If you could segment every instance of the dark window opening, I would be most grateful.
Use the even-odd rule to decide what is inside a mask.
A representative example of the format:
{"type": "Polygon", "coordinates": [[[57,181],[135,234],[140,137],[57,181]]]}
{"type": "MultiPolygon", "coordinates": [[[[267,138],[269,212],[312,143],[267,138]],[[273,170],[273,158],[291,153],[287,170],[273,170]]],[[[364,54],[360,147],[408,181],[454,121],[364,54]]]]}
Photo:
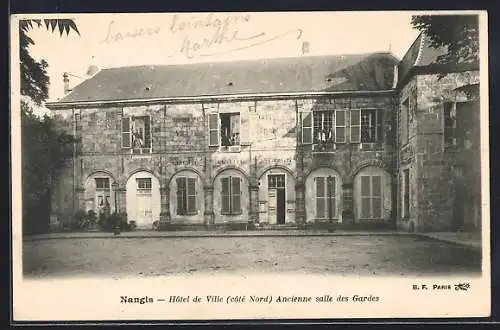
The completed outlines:
{"type": "Polygon", "coordinates": [[[196,203],[196,178],[179,177],[176,181],[177,185],[177,215],[193,215],[197,214],[196,203]]]}
{"type": "Polygon", "coordinates": [[[228,113],[226,114],[220,114],[221,136],[221,146],[233,146],[240,145],[240,113],[228,113]]]}

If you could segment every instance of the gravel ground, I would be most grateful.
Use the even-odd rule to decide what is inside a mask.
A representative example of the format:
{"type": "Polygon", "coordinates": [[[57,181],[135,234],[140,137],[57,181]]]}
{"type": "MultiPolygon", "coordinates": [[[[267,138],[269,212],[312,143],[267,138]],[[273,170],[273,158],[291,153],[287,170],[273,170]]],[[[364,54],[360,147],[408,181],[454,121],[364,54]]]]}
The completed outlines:
{"type": "Polygon", "coordinates": [[[472,274],[480,274],[481,260],[480,252],[464,247],[427,239],[405,236],[346,236],[326,237],[201,237],[177,238],[173,237],[153,238],[86,238],[42,240],[25,242],[23,246],[23,272],[26,277],[33,278],[52,276],[152,276],[182,274],[253,272],[270,273],[278,272],[320,274],[329,273],[339,275],[409,275],[414,276],[472,274]]]}

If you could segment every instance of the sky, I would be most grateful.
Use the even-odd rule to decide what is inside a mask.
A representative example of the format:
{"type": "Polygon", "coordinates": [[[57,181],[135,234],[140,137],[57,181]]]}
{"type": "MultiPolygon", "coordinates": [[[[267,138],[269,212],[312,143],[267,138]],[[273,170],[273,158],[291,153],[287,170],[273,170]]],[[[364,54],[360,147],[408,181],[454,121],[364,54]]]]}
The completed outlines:
{"type": "Polygon", "coordinates": [[[69,72],[70,88],[89,78],[87,74],[89,66],[93,65],[100,69],[125,66],[144,65],[186,64],[200,62],[213,62],[267,58],[365,53],[374,52],[391,52],[400,60],[418,35],[418,31],[412,28],[410,22],[412,12],[310,12],[248,13],[166,13],[144,14],[69,14],[63,18],[73,18],[81,35],[74,33],[60,37],[58,30],[51,34],[44,27],[31,30],[29,34],[36,44],[30,47],[30,54],[37,60],[44,59],[49,63],[48,73],[50,78],[49,101],[55,101],[64,96],[63,73],[69,72]]]}

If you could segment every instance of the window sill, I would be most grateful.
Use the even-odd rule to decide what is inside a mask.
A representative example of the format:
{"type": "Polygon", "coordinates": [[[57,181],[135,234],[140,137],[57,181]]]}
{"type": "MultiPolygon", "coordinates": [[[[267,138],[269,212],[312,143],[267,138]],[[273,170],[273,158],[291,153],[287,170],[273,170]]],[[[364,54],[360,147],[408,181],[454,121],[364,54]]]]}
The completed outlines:
{"type": "Polygon", "coordinates": [[[243,214],[241,213],[222,213],[221,211],[221,215],[230,216],[239,216],[243,214]]]}
{"type": "Polygon", "coordinates": [[[241,146],[237,145],[238,146],[220,146],[219,148],[219,152],[230,153],[237,153],[241,152],[241,146]]]}

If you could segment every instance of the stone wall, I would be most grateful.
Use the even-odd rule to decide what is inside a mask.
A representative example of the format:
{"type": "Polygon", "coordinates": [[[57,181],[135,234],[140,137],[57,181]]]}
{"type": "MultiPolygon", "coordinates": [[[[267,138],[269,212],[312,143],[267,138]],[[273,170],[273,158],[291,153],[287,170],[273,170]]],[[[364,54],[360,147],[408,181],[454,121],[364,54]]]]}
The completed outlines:
{"type": "MultiPolygon", "coordinates": [[[[64,174],[60,181],[70,195],[74,189],[77,208],[89,208],[92,192],[87,191],[92,186],[87,183],[99,173],[117,183],[116,202],[118,211],[125,212],[128,208],[127,183],[139,173],[148,173],[159,182],[161,198],[161,214],[167,215],[173,222],[194,223],[245,222],[251,219],[268,219],[267,173],[284,173],[287,179],[286,198],[286,222],[303,222],[305,213],[304,195],[297,191],[305,182],[303,173],[308,174],[318,168],[326,167],[338,172],[342,183],[352,183],[357,172],[368,166],[381,167],[391,177],[395,168],[395,102],[392,96],[377,96],[316,101],[308,99],[300,100],[260,100],[198,104],[163,104],[128,107],[110,107],[55,110],[57,116],[82,139],[74,169],[64,174]],[[331,154],[318,155],[313,153],[310,147],[300,148],[297,143],[300,127],[297,114],[301,111],[331,110],[337,107],[348,108],[383,108],[383,141],[374,148],[360,151],[358,144],[348,144],[331,154]],[[239,112],[241,117],[241,146],[234,152],[226,151],[219,147],[208,147],[208,118],[211,113],[239,112]],[[147,116],[151,118],[152,145],[151,153],[134,154],[128,149],[122,147],[122,117],[147,116]],[[220,214],[220,179],[222,175],[236,175],[242,177],[242,214],[232,216],[220,214]],[[196,200],[200,211],[196,215],[182,216],[176,214],[175,177],[180,174],[196,177],[196,200]],[[76,189],[71,183],[74,177],[76,189]]],[[[339,186],[339,214],[341,219],[342,209],[342,186],[339,186]]],[[[392,214],[386,211],[384,218],[389,221],[392,214]]],[[[392,205],[389,198],[385,205],[392,205]]]]}

